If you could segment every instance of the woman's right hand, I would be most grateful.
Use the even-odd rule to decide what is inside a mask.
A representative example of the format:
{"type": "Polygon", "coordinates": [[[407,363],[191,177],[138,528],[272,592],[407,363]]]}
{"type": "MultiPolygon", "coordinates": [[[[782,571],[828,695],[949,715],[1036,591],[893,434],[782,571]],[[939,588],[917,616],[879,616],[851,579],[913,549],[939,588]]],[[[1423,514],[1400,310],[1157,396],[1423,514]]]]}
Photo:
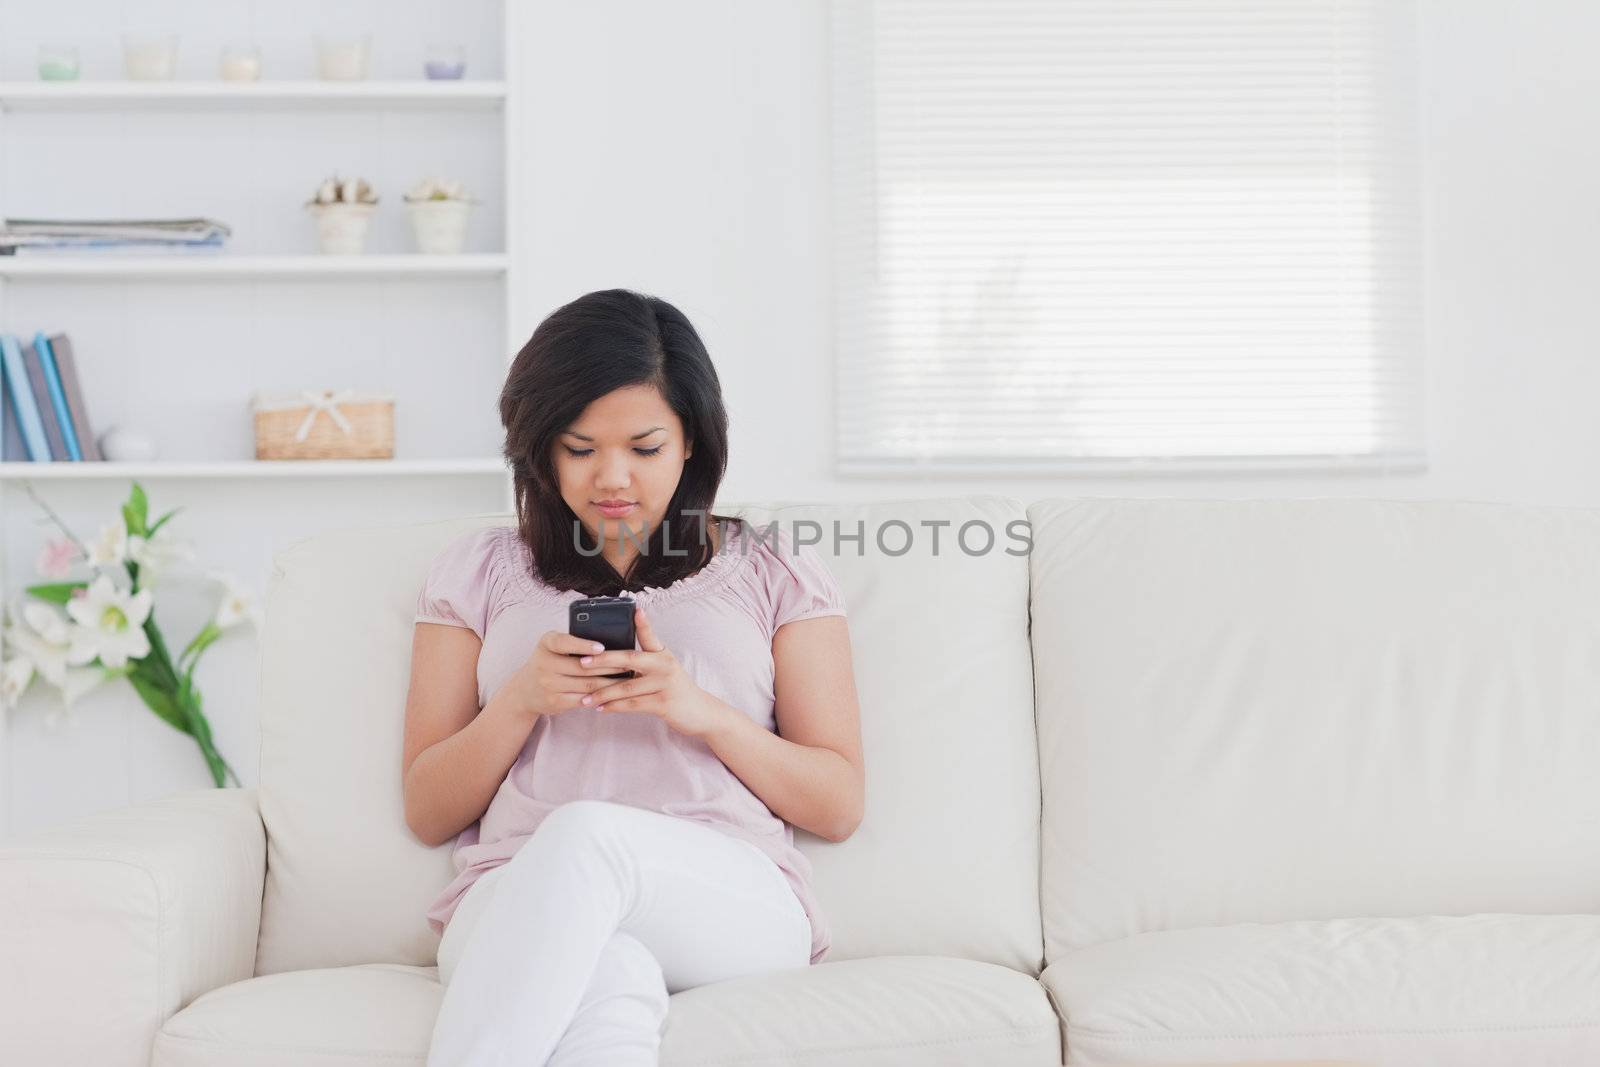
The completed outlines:
{"type": "Polygon", "coordinates": [[[552,630],[544,633],[530,656],[504,685],[515,704],[532,716],[557,714],[580,707],[583,696],[613,682],[606,674],[616,672],[616,667],[585,667],[580,664],[580,656],[604,650],[604,646],[592,640],[577,637],[562,631],[552,630]]]}

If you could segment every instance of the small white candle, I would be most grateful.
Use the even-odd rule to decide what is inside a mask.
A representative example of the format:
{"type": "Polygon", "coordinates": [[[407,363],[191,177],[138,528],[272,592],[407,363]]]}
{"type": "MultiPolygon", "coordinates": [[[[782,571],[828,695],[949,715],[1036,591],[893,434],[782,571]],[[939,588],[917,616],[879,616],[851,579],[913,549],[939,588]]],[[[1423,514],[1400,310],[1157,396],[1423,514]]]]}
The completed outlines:
{"type": "Polygon", "coordinates": [[[246,55],[228,55],[223,58],[221,65],[221,78],[230,81],[253,81],[259,79],[261,71],[261,62],[257,57],[246,55]]]}
{"type": "Polygon", "coordinates": [[[127,38],[124,43],[124,58],[125,74],[129,79],[142,80],[167,80],[173,78],[176,61],[176,37],[157,37],[153,38],[127,38]]]}
{"type": "Polygon", "coordinates": [[[347,43],[324,43],[319,48],[319,71],[322,78],[330,80],[360,80],[366,78],[367,48],[365,42],[358,41],[347,43]]]}

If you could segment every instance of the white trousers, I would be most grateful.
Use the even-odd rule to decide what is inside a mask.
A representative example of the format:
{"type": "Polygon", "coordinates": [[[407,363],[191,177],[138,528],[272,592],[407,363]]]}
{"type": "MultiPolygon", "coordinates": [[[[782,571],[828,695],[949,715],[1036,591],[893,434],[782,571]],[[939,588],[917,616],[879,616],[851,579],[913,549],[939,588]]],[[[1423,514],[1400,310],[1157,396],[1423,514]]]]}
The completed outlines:
{"type": "Polygon", "coordinates": [[[477,879],[457,906],[439,945],[438,962],[445,993],[426,1060],[428,1067],[552,1067],[656,1065],[671,993],[716,981],[810,964],[810,922],[779,866],[757,847],[701,823],[609,801],[583,800],[563,804],[550,813],[509,861],[477,879]]]}

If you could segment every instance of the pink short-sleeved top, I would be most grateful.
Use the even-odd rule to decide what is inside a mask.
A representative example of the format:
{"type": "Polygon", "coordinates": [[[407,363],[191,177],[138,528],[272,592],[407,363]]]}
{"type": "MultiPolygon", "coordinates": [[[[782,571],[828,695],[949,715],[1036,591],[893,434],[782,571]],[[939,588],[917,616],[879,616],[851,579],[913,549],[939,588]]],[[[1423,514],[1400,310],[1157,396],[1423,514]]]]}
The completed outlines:
{"type": "MultiPolygon", "coordinates": [[[[441,934],[464,893],[482,874],[508,861],[554,807],[576,799],[605,799],[694,820],[757,846],[781,868],[811,921],[813,964],[820,961],[832,941],[811,887],[811,863],[794,845],[792,827],[769,809],[703,741],[678,733],[651,713],[603,712],[580,706],[538,719],[516,760],[481,818],[458,835],[451,855],[458,873],[425,914],[433,930],[441,934]]],[[[671,584],[628,593],[646,610],[656,634],[700,687],[775,732],[773,636],[786,622],[845,613],[844,601],[833,576],[811,547],[797,544],[779,522],[764,527],[721,521],[717,553],[700,570],[671,584]]],[[[538,579],[529,551],[515,528],[499,526],[470,531],[448,544],[434,560],[418,601],[416,621],[470,627],[482,641],[477,668],[479,709],[528,658],[544,631],[568,629],[568,603],[584,594],[557,590],[538,579]]]]}

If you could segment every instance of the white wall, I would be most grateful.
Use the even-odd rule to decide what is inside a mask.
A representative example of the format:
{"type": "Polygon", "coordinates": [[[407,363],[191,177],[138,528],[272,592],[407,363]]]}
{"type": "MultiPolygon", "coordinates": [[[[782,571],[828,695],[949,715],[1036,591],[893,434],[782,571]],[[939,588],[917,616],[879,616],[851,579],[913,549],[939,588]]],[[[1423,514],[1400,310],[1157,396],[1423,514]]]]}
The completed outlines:
{"type": "MultiPolygon", "coordinates": [[[[724,500],[859,500],[1001,491],[1025,501],[1067,495],[1448,497],[1580,505],[1600,504],[1592,457],[1600,452],[1600,373],[1594,317],[1600,186],[1600,75],[1591,47],[1600,36],[1600,6],[1578,0],[1422,0],[1419,23],[1425,220],[1426,379],[1430,469],[1416,474],[1276,475],[900,479],[837,478],[831,470],[826,9],[821,0],[592,1],[532,8],[527,40],[513,44],[527,72],[528,246],[534,257],[524,298],[530,320],[590,289],[622,285],[653,292],[679,305],[700,328],[719,367],[732,418],[732,455],[724,500]]],[[[26,772],[13,791],[29,825],[206,781],[192,746],[124,694],[83,710],[106,720],[73,740],[40,741],[33,708],[26,772]]],[[[397,483],[368,500],[349,500],[332,484],[295,521],[304,527],[469,510],[479,494],[444,483],[397,483]]],[[[253,781],[255,727],[249,642],[214,650],[212,713],[223,746],[253,781]]],[[[245,492],[190,486],[191,503],[194,533],[210,545],[227,539],[225,520],[245,492]]],[[[263,580],[275,537],[259,531],[228,547],[234,563],[263,580]]]]}
{"type": "Polygon", "coordinates": [[[869,499],[1000,491],[1023,500],[1066,495],[1334,496],[1451,497],[1572,504],[1600,504],[1594,457],[1600,454],[1600,337],[1592,313],[1600,236],[1600,144],[1586,132],[1600,127],[1600,70],[1590,47],[1600,29],[1600,5],[1579,0],[1420,0],[1421,134],[1425,210],[1426,402],[1431,467],[1423,473],[971,478],[838,478],[831,469],[826,6],[817,0],[658,4],[642,0],[610,0],[543,11],[541,40],[532,42],[534,153],[549,153],[552,165],[534,168],[537,243],[552,254],[540,261],[529,299],[543,309],[595,287],[622,284],[644,288],[681,306],[702,331],[721,373],[734,425],[726,498],[869,499]]]}

